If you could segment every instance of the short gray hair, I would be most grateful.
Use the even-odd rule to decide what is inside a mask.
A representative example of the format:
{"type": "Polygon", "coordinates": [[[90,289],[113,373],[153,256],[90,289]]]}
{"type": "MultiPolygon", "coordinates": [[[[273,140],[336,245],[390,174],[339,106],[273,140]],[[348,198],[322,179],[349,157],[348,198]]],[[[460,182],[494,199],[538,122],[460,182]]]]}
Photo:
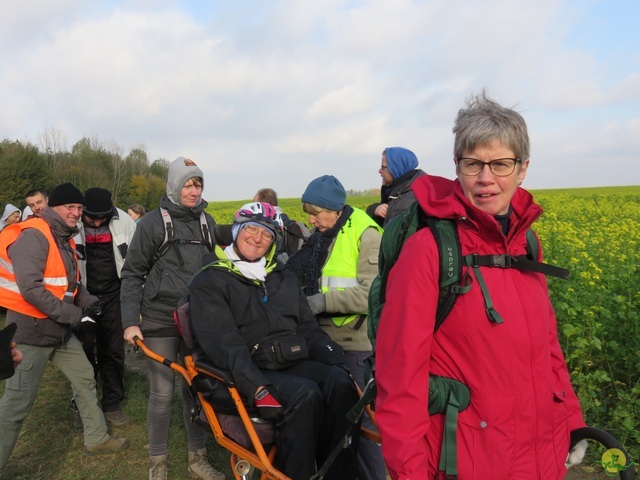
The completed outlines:
{"type": "Polygon", "coordinates": [[[505,108],[487,96],[487,92],[484,88],[480,94],[471,95],[466,101],[466,108],[460,109],[454,123],[453,131],[455,135],[454,154],[455,159],[461,158],[465,152],[470,152],[481,146],[486,146],[495,140],[500,140],[514,152],[515,156],[523,161],[529,159],[530,149],[526,123],[521,115],[511,108],[505,108]]]}

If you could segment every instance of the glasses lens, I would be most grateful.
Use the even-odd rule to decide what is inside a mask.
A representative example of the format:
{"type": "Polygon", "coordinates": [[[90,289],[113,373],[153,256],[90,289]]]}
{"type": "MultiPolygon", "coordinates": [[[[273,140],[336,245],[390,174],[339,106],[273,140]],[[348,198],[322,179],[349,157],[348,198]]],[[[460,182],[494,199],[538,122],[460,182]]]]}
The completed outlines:
{"type": "Polygon", "coordinates": [[[70,211],[77,211],[81,213],[83,212],[83,206],[67,205],[65,205],[65,208],[70,211]]]}
{"type": "Polygon", "coordinates": [[[467,159],[463,158],[458,161],[459,168],[462,174],[472,176],[478,175],[481,171],[484,164],[478,160],[472,159],[467,159]]]}
{"type": "Polygon", "coordinates": [[[269,240],[273,239],[273,235],[265,230],[259,227],[252,225],[248,225],[250,226],[245,227],[246,231],[252,236],[256,236],[269,240]]]}
{"type": "Polygon", "coordinates": [[[476,159],[462,158],[458,160],[458,165],[462,174],[469,176],[476,176],[480,174],[485,165],[488,165],[492,173],[497,176],[507,176],[512,173],[518,160],[509,158],[502,159],[498,159],[488,162],[484,162],[476,159]]]}
{"type": "Polygon", "coordinates": [[[488,163],[492,172],[493,173],[498,176],[506,176],[510,175],[513,171],[515,166],[516,160],[514,159],[498,159],[488,163]]]}

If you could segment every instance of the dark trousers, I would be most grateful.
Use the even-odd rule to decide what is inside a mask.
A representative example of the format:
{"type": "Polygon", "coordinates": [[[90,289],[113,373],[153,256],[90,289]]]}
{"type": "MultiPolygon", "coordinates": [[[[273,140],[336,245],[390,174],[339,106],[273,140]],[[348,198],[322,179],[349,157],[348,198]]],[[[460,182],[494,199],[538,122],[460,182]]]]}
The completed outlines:
{"type": "MultiPolygon", "coordinates": [[[[275,389],[277,398],[284,406],[284,417],[275,423],[276,437],[276,453],[275,466],[289,477],[299,480],[306,480],[316,473],[316,466],[320,468],[337,443],[343,442],[344,436],[350,424],[345,415],[358,399],[354,385],[345,372],[338,368],[312,361],[307,361],[283,371],[262,371],[275,389]]],[[[354,449],[350,448],[341,451],[324,478],[328,480],[352,480],[358,478],[354,449]]],[[[357,442],[358,428],[353,428],[354,442],[357,442]]]]}
{"type": "Polygon", "coordinates": [[[76,333],[90,362],[94,367],[95,377],[100,379],[102,386],[102,409],[106,412],[119,410],[125,395],[124,382],[124,367],[125,355],[122,323],[121,319],[120,292],[118,291],[113,293],[101,295],[96,295],[103,304],[103,314],[96,319],[96,332],[95,336],[76,333]]]}

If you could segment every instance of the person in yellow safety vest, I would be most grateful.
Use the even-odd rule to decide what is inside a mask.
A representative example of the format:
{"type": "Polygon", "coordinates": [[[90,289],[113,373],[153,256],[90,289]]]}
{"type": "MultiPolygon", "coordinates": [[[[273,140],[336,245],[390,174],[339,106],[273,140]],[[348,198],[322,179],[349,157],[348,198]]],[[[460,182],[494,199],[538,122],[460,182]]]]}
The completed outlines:
{"type": "MultiPolygon", "coordinates": [[[[312,311],[331,338],[343,347],[345,363],[360,387],[364,389],[364,361],[371,353],[372,347],[367,335],[368,294],[372,282],[378,271],[378,256],[382,230],[364,211],[346,204],[346,191],[338,179],[329,174],[312,180],[302,195],[303,209],[309,216],[309,221],[315,228],[314,232],[301,249],[288,260],[287,268],[296,274],[309,302],[312,311]]],[[[358,464],[364,478],[375,480],[385,480],[386,472],[379,445],[370,440],[361,439],[358,449],[358,464]]],[[[367,417],[364,424],[371,427],[367,417]]]]}
{"type": "Polygon", "coordinates": [[[79,341],[71,332],[72,328],[95,328],[95,317],[101,312],[96,297],[90,295],[80,282],[77,253],[72,239],[78,232],[77,224],[82,214],[85,198],[73,184],[65,183],[54,188],[49,199],[49,206],[45,207],[40,217],[6,227],[0,236],[0,305],[7,308],[7,324],[17,324],[14,339],[24,359],[16,368],[16,374],[6,381],[4,394],[0,401],[0,471],[4,468],[18,439],[21,428],[35,401],[40,381],[47,363],[51,361],[70,381],[75,393],[76,403],[84,424],[84,451],[89,455],[122,450],[129,445],[128,439],[111,436],[108,432],[104,416],[98,405],[93,368],[87,359],[79,341]]]}

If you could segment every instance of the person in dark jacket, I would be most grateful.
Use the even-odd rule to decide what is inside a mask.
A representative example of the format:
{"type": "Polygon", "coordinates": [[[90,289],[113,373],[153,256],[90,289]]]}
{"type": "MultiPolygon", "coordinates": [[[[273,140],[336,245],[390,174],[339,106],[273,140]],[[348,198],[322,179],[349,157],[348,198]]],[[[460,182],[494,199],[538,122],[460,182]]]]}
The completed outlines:
{"type": "Polygon", "coordinates": [[[373,204],[367,207],[366,212],[379,226],[384,227],[394,218],[402,214],[416,200],[410,185],[417,179],[426,173],[418,168],[418,159],[412,151],[402,147],[388,147],[382,153],[381,165],[378,172],[382,176],[381,202],[373,204]]]}
{"type": "MultiPolygon", "coordinates": [[[[201,266],[202,257],[212,250],[215,221],[205,210],[207,202],[202,199],[203,172],[191,159],[179,157],[170,164],[165,195],[161,199],[159,208],[147,213],[138,223],[121,272],[121,310],[125,341],[133,344],[136,336],[144,340],[149,348],[166,358],[175,360],[179,352],[181,339],[173,319],[173,313],[178,301],[187,291],[187,284],[191,277],[201,266]]],[[[162,480],[167,478],[168,442],[172,400],[175,382],[173,370],[152,360],[147,360],[150,391],[147,415],[150,463],[150,480],[162,480]]],[[[190,422],[190,412],[193,405],[187,386],[182,383],[183,416],[187,434],[189,473],[203,480],[220,480],[225,477],[207,462],[205,443],[205,430],[190,422]]]]}
{"type": "Polygon", "coordinates": [[[85,452],[89,454],[109,452],[127,448],[129,440],[109,435],[104,416],[98,405],[93,369],[83,352],[81,344],[71,332],[71,328],[95,329],[95,319],[99,314],[98,299],[90,294],[80,281],[77,255],[72,237],[78,233],[77,225],[85,202],[82,193],[73,184],[65,183],[54,188],[41,216],[6,227],[0,238],[0,304],[7,309],[7,324],[17,324],[14,340],[25,357],[18,366],[16,374],[7,380],[0,406],[0,470],[5,466],[17,441],[24,421],[35,402],[41,378],[48,362],[52,362],[71,382],[84,427],[85,452]]]}
{"type": "Polygon", "coordinates": [[[124,375],[125,354],[120,302],[121,272],[129,245],[136,230],[136,224],[126,213],[113,205],[111,191],[102,188],[94,187],[86,190],[85,194],[86,204],[81,223],[81,241],[85,249],[85,261],[80,263],[83,278],[90,293],[98,297],[103,305],[102,313],[98,320],[95,336],[76,334],[83,344],[84,349],[102,383],[102,397],[101,404],[107,423],[120,427],[130,423],[130,419],[122,412],[121,405],[125,398],[124,375]]]}
{"type": "MultiPolygon", "coordinates": [[[[192,281],[189,289],[190,315],[193,334],[205,358],[217,367],[230,371],[238,389],[249,407],[254,407],[263,418],[274,421],[276,432],[276,451],[275,466],[290,478],[307,479],[316,473],[332,450],[343,438],[349,425],[345,415],[358,399],[354,384],[344,369],[336,367],[344,363],[343,350],[321,328],[312,313],[295,275],[285,269],[275,260],[276,242],[282,231],[282,223],[273,205],[255,202],[243,206],[235,215],[232,244],[223,250],[219,247],[204,260],[209,264],[192,281]],[[287,360],[271,356],[281,343],[298,342],[300,357],[287,360]]],[[[357,479],[356,461],[350,449],[342,449],[324,479],[357,479]]]]}

